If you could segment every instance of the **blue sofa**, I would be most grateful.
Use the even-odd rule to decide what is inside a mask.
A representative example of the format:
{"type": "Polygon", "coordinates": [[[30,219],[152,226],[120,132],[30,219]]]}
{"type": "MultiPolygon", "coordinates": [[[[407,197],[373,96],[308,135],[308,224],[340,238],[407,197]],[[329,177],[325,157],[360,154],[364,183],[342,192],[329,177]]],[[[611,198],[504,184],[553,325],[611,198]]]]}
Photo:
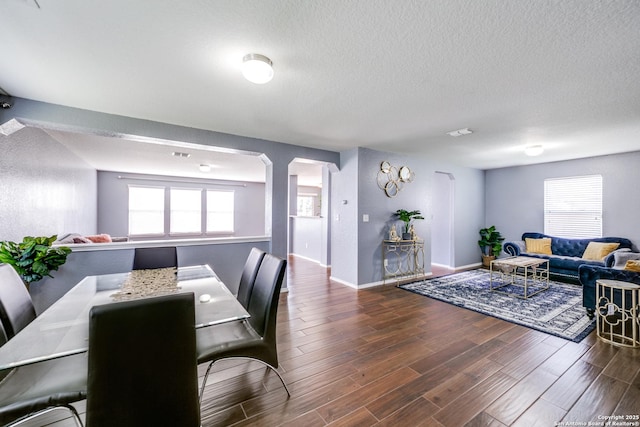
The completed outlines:
{"type": "MultiPolygon", "coordinates": [[[[583,288],[583,305],[587,310],[589,317],[593,317],[595,310],[595,288],[597,280],[606,279],[615,280],[633,283],[640,285],[640,272],[629,271],[622,269],[622,265],[618,266],[604,266],[584,265],[579,267],[579,280],[583,288]]],[[[616,304],[621,305],[618,294],[614,292],[614,300],[616,304]]],[[[640,258],[640,254],[634,253],[638,258],[640,258]]]]}
{"type": "Polygon", "coordinates": [[[540,258],[549,260],[549,269],[550,275],[560,280],[578,283],[579,279],[579,267],[585,265],[604,267],[611,267],[614,261],[613,257],[613,253],[609,255],[602,261],[594,261],[582,259],[582,255],[590,242],[619,243],[618,250],[622,249],[631,250],[632,246],[631,241],[625,238],[609,237],[586,239],[574,239],[554,237],[540,233],[529,232],[522,234],[522,241],[510,241],[503,244],[504,253],[510,256],[527,256],[540,258]],[[543,238],[551,238],[551,247],[552,255],[548,255],[526,252],[525,243],[526,238],[538,239],[543,238]]]}

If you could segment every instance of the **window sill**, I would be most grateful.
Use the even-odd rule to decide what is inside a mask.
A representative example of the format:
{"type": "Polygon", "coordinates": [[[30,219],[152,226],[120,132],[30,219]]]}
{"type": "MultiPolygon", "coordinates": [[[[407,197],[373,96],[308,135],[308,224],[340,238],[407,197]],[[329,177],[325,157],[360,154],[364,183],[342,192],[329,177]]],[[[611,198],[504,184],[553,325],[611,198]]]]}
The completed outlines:
{"type": "Polygon", "coordinates": [[[213,237],[201,238],[169,239],[171,240],[143,240],[122,242],[100,243],[54,245],[57,246],[67,246],[74,252],[96,251],[105,250],[116,250],[155,247],[176,246],[190,246],[207,245],[226,244],[241,243],[270,241],[272,236],[248,236],[246,237],[225,237],[217,238],[213,237]]]}

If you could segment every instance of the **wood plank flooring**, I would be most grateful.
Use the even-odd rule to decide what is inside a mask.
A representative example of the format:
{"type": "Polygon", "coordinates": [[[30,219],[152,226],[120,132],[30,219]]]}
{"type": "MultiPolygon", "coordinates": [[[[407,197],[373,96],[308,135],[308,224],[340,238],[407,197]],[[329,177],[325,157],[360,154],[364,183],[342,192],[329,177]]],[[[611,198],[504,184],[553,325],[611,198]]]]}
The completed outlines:
{"type": "MultiPolygon", "coordinates": [[[[561,421],[596,422],[609,415],[632,416],[640,414],[640,350],[614,347],[597,340],[594,332],[581,343],[574,343],[405,291],[389,285],[357,291],[329,280],[329,271],[310,261],[292,256],[288,271],[289,293],[282,293],[278,315],[279,369],[293,394],[289,400],[277,377],[257,363],[232,360],[217,362],[207,384],[202,407],[202,425],[206,427],[223,426],[446,426],[552,426],[561,421]]],[[[50,425],[61,427],[74,425],[67,419],[50,425]]],[[[446,270],[435,268],[434,275],[447,274],[446,270]]]]}

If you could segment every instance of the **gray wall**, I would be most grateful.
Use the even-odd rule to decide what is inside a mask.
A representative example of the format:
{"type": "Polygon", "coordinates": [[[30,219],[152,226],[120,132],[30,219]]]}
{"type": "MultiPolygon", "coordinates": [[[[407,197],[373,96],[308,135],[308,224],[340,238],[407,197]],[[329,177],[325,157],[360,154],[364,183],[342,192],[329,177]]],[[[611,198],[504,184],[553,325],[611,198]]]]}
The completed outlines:
{"type": "Polygon", "coordinates": [[[339,153],[251,138],[139,119],[67,107],[14,97],[12,109],[0,109],[0,124],[14,119],[27,126],[117,137],[149,138],[155,140],[170,140],[265,154],[268,160],[266,170],[266,223],[267,233],[272,236],[270,252],[283,257],[287,255],[288,199],[288,165],[295,157],[339,164],[339,153]]]}
{"type": "Polygon", "coordinates": [[[94,234],[96,230],[96,171],[40,129],[26,128],[9,136],[0,135],[0,146],[2,150],[0,157],[0,240],[21,241],[24,236],[60,235],[70,232],[79,232],[85,234],[94,234]]]}
{"type": "Polygon", "coordinates": [[[382,266],[381,241],[387,237],[391,224],[395,222],[399,232],[401,223],[393,218],[393,212],[399,209],[420,210],[426,220],[414,221],[417,234],[425,241],[425,270],[430,273],[432,219],[434,212],[441,209],[432,192],[434,171],[450,172],[456,179],[453,204],[454,252],[454,267],[462,267],[479,264],[481,255],[477,246],[478,230],[484,226],[484,171],[439,163],[435,163],[426,156],[411,156],[360,148],[341,153],[341,170],[332,175],[333,202],[331,216],[332,238],[331,242],[332,260],[332,277],[350,284],[359,286],[382,281],[382,266]],[[415,181],[405,184],[401,192],[394,198],[390,198],[378,187],[376,177],[383,160],[389,161],[395,168],[405,165],[415,172],[415,181]],[[363,222],[363,214],[369,214],[369,222],[363,222]]]}
{"type": "Polygon", "coordinates": [[[323,246],[322,242],[323,238],[322,229],[322,219],[319,217],[305,217],[296,216],[291,217],[292,223],[291,232],[293,237],[292,240],[292,253],[321,263],[323,246]]]}
{"type": "MultiPolygon", "coordinates": [[[[479,238],[479,230],[485,227],[485,176],[483,170],[464,168],[451,165],[438,164],[432,171],[440,171],[452,174],[454,178],[454,223],[453,227],[454,237],[454,268],[462,268],[475,265],[481,262],[481,254],[477,242],[479,238]]],[[[438,205],[434,203],[434,209],[439,209],[438,205]]]]}
{"type": "Polygon", "coordinates": [[[358,209],[358,149],[352,149],[340,153],[340,171],[332,175],[331,189],[333,202],[330,215],[331,231],[331,252],[332,256],[331,265],[331,276],[339,280],[355,285],[359,284],[358,277],[358,265],[359,261],[358,246],[358,223],[357,219],[358,209]]]}
{"type": "Polygon", "coordinates": [[[391,224],[395,223],[399,233],[402,233],[402,222],[396,219],[393,214],[397,209],[420,210],[426,220],[414,220],[414,227],[418,236],[425,241],[425,270],[430,272],[430,238],[431,228],[430,213],[431,175],[420,161],[414,157],[366,149],[359,149],[358,177],[359,179],[357,224],[358,222],[358,243],[359,261],[358,270],[359,284],[375,282],[383,280],[382,251],[381,241],[388,237],[388,232],[391,224]],[[398,169],[402,166],[408,166],[415,174],[415,180],[410,183],[405,183],[396,197],[392,198],[387,197],[377,184],[377,177],[381,162],[387,160],[398,169]],[[369,215],[369,222],[364,222],[362,218],[365,214],[369,215]]]}
{"type": "Polygon", "coordinates": [[[508,240],[519,240],[524,231],[543,232],[544,224],[543,202],[544,192],[544,180],[548,178],[566,177],[599,174],[603,176],[603,235],[629,238],[637,247],[640,243],[640,227],[638,227],[638,212],[640,212],[640,194],[637,187],[640,182],[640,152],[628,153],[544,164],[497,169],[486,171],[486,225],[495,225],[508,240]]]}
{"type": "MultiPolygon", "coordinates": [[[[116,236],[126,236],[128,232],[128,186],[132,184],[169,186],[176,187],[191,187],[195,185],[188,183],[178,182],[169,177],[98,171],[98,231],[116,236]],[[128,177],[154,178],[154,181],[129,179],[117,179],[121,175],[128,177]]],[[[223,185],[213,183],[207,180],[189,179],[208,189],[233,190],[234,194],[235,215],[234,219],[235,229],[234,237],[265,235],[265,185],[261,183],[230,181],[225,181],[223,185]]],[[[223,182],[219,180],[215,182],[223,182]]]]}

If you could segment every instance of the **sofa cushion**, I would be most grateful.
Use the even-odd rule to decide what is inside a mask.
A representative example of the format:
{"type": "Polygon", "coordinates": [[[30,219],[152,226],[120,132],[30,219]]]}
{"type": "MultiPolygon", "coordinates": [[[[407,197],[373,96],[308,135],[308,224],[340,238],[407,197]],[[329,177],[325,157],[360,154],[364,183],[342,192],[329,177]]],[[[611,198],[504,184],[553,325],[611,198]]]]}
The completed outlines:
{"type": "Polygon", "coordinates": [[[636,272],[640,272],[640,260],[628,260],[625,265],[625,266],[624,270],[636,272]]]}
{"type": "Polygon", "coordinates": [[[554,256],[549,257],[551,270],[568,270],[575,271],[577,276],[578,269],[581,265],[590,264],[588,265],[604,266],[604,263],[601,261],[589,260],[585,260],[580,258],[564,256],[554,256]]]}
{"type": "Polygon", "coordinates": [[[526,238],[525,240],[526,252],[530,253],[534,253],[550,255],[552,254],[551,247],[551,238],[539,238],[541,239],[526,238]]]}
{"type": "Polygon", "coordinates": [[[583,265],[604,266],[603,261],[597,261],[585,260],[581,258],[566,256],[524,253],[521,255],[550,260],[549,261],[549,268],[551,273],[560,273],[565,274],[569,271],[574,271],[576,276],[579,266],[583,265]]]}
{"type": "Polygon", "coordinates": [[[522,234],[522,241],[526,238],[543,238],[548,237],[552,239],[551,247],[554,255],[581,257],[587,247],[588,243],[592,242],[619,243],[621,248],[631,248],[632,244],[631,241],[625,238],[615,237],[607,237],[583,239],[563,238],[551,236],[541,233],[531,232],[527,232],[522,234]]]}
{"type": "Polygon", "coordinates": [[[108,243],[112,242],[112,237],[108,234],[100,234],[96,235],[91,235],[83,236],[92,242],[95,243],[108,243]]]}
{"type": "Polygon", "coordinates": [[[615,251],[613,255],[614,257],[614,263],[611,268],[620,269],[624,269],[626,264],[628,260],[640,260],[640,253],[634,252],[629,252],[615,251]]]}
{"type": "Polygon", "coordinates": [[[607,255],[615,250],[619,247],[619,243],[590,242],[589,242],[581,258],[587,260],[592,260],[596,261],[603,260],[607,255]]]}

